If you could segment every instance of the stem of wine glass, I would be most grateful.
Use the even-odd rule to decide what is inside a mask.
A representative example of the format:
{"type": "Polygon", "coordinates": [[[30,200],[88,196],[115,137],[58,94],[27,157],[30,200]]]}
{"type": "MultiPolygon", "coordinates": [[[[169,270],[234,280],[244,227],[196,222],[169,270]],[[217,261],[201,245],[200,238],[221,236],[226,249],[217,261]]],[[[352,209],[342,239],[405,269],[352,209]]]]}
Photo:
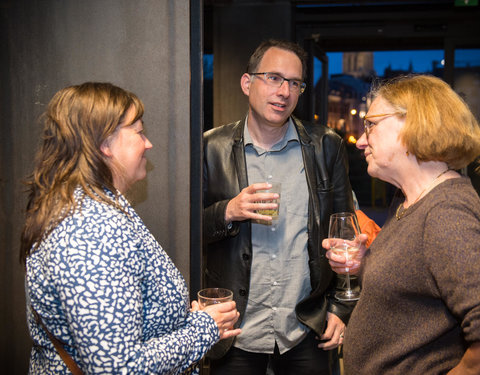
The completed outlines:
{"type": "MultiPolygon", "coordinates": [[[[346,293],[347,295],[351,295],[352,294],[350,278],[349,269],[347,266],[346,271],[346,280],[347,288],[346,293]]],[[[347,262],[350,258],[350,255],[347,247],[346,250],[346,256],[347,262]]]]}
{"type": "Polygon", "coordinates": [[[351,291],[350,276],[348,272],[346,274],[346,278],[347,288],[346,293],[349,294],[351,293],[351,291]]]}

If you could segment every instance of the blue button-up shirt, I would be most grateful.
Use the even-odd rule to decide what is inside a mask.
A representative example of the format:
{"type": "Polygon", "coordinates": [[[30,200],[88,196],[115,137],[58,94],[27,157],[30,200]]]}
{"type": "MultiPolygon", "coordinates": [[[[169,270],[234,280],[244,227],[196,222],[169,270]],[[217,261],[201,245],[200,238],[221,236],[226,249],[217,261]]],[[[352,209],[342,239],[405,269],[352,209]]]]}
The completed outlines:
{"type": "Polygon", "coordinates": [[[272,225],[268,225],[252,222],[252,264],[248,303],[241,327],[244,331],[236,339],[234,346],[247,351],[261,353],[273,353],[276,341],[280,353],[284,353],[299,343],[307,334],[308,328],[298,321],[295,314],[295,305],[311,293],[307,245],[308,191],[300,143],[293,122],[289,119],[286,133],[283,139],[267,151],[255,145],[248,131],[247,124],[244,132],[246,163],[249,184],[268,181],[281,182],[279,219],[272,225]]]}

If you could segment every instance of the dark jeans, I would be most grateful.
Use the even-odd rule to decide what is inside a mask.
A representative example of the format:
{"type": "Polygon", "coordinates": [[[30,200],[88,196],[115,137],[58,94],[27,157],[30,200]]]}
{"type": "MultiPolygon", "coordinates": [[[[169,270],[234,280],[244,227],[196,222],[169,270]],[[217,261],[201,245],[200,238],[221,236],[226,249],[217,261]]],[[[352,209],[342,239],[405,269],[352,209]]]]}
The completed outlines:
{"type": "Polygon", "coordinates": [[[293,348],[281,355],[279,353],[278,348],[275,344],[275,349],[274,354],[266,354],[247,352],[232,346],[225,356],[218,360],[210,362],[210,375],[265,375],[269,362],[271,367],[276,375],[330,375],[330,357],[331,353],[317,347],[319,342],[315,338],[315,334],[312,330],[303,341],[293,348]]]}

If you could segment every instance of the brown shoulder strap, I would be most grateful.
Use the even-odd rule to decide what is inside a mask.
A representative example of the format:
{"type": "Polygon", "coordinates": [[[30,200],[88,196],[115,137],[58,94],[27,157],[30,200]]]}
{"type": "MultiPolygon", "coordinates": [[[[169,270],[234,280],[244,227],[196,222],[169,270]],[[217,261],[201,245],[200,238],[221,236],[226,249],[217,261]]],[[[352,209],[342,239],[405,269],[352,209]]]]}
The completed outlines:
{"type": "Polygon", "coordinates": [[[62,344],[47,328],[44,324],[36,310],[31,306],[32,312],[37,323],[44,329],[55,348],[57,352],[73,375],[85,375],[82,371],[78,366],[74,360],[67,352],[64,348],[62,344]]]}

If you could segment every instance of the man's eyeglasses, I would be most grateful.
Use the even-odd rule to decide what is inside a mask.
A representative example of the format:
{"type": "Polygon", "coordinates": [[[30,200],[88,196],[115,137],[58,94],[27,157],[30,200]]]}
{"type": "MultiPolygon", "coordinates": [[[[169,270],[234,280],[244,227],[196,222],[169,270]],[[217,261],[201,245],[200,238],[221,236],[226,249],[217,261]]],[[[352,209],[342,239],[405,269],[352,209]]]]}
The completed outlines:
{"type": "Polygon", "coordinates": [[[380,114],[365,116],[363,122],[364,120],[364,128],[366,136],[368,137],[371,131],[371,128],[379,123],[379,122],[388,117],[396,115],[404,115],[403,113],[399,112],[393,112],[395,113],[380,114]],[[371,118],[375,118],[378,117],[383,117],[385,118],[379,120],[376,122],[372,122],[368,119],[371,118]]]}
{"type": "Polygon", "coordinates": [[[247,73],[253,75],[264,75],[263,79],[266,84],[270,86],[279,88],[283,85],[284,81],[288,81],[289,88],[293,93],[301,94],[305,91],[306,83],[298,80],[292,79],[288,79],[276,73],[266,72],[258,72],[256,73],[247,73]]]}

